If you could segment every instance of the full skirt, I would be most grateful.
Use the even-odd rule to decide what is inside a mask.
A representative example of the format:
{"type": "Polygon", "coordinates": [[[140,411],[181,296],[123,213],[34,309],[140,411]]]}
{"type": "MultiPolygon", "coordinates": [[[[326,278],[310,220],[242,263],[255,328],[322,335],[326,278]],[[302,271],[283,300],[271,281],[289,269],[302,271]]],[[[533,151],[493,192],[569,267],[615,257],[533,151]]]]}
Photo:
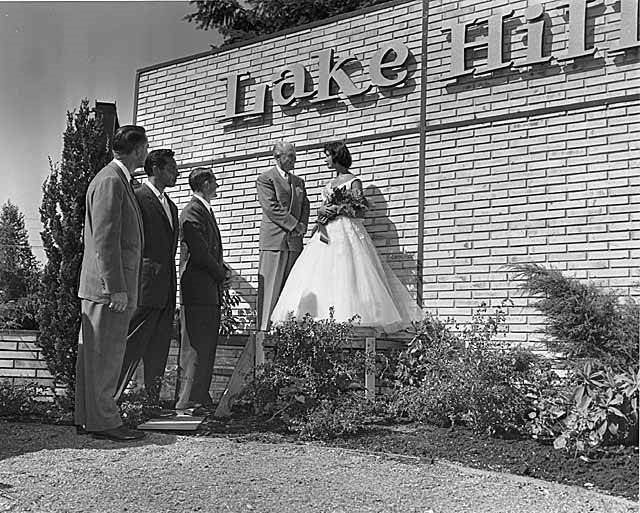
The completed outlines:
{"type": "Polygon", "coordinates": [[[360,325],[379,329],[391,333],[410,326],[412,321],[418,321],[423,318],[423,313],[411,296],[408,290],[386,263],[381,260],[362,220],[339,216],[327,225],[329,243],[321,242],[318,231],[311,238],[293,267],[271,316],[272,323],[284,321],[291,315],[299,318],[308,313],[315,319],[329,318],[330,307],[334,308],[334,320],[345,321],[356,315],[360,316],[360,325]]]}

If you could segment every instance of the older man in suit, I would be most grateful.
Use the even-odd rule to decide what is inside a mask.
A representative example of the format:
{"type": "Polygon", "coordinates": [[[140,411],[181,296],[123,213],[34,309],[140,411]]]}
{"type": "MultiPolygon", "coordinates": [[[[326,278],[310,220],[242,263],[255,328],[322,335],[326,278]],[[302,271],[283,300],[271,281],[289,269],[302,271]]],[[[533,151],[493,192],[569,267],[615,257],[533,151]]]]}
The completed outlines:
{"type": "Polygon", "coordinates": [[[194,195],[180,214],[180,245],[181,332],[180,379],[179,396],[175,408],[195,415],[213,413],[213,403],[209,391],[212,379],[221,315],[221,303],[224,283],[231,275],[224,263],[221,236],[210,202],[216,195],[218,184],[213,172],[206,168],[196,168],[189,174],[189,183],[194,195]]]}
{"type": "Polygon", "coordinates": [[[280,141],[274,145],[272,152],[276,165],[258,176],[256,184],[258,197],[263,213],[260,229],[259,244],[258,297],[258,312],[257,327],[259,331],[266,331],[269,326],[270,316],[290,272],[303,247],[303,237],[307,230],[310,206],[303,180],[292,173],[296,160],[295,147],[290,142],[280,141]]]}
{"type": "Polygon", "coordinates": [[[179,229],[177,207],[165,192],[166,187],[174,187],[179,174],[172,149],[161,149],[150,152],[145,162],[144,169],[147,176],[143,183],[133,189],[142,214],[144,233],[144,243],[138,306],[129,325],[126,351],[116,393],[116,400],[126,388],[140,361],[144,363],[144,384],[149,401],[156,406],[156,415],[166,415],[170,413],[159,408],[159,392],[168,357],[176,299],[176,282],[175,259],[179,229]]]}
{"type": "Polygon", "coordinates": [[[143,164],[147,155],[148,143],[143,127],[128,125],[118,128],[113,140],[114,159],[96,175],[89,185],[86,195],[86,210],[84,230],[84,249],[78,295],[81,299],[81,325],[76,369],[75,422],[79,432],[86,430],[96,437],[120,441],[131,441],[145,436],[142,432],[124,428],[114,396],[126,346],[127,330],[138,300],[139,274],[144,243],[141,214],[130,183],[132,171],[143,164]]]}

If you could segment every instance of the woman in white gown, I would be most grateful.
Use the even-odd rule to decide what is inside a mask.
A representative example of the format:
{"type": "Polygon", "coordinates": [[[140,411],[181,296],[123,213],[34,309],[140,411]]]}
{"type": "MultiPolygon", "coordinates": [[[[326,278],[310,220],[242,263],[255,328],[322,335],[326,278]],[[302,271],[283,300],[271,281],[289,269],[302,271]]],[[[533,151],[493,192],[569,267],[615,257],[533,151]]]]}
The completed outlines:
{"type": "MultiPolygon", "coordinates": [[[[319,230],[313,235],[294,265],[271,315],[272,323],[284,321],[291,315],[301,317],[308,313],[315,319],[328,318],[330,308],[334,307],[334,320],[345,321],[358,314],[361,326],[372,327],[391,333],[410,326],[411,322],[423,319],[423,313],[411,296],[407,289],[389,267],[381,260],[361,219],[339,214],[326,224],[328,242],[321,240],[319,230]]],[[[318,210],[318,216],[331,217],[336,214],[336,207],[327,203],[334,189],[342,188],[350,191],[356,197],[363,196],[362,181],[348,171],[352,161],[348,148],[342,142],[332,142],[324,145],[327,167],[336,170],[336,176],[322,190],[323,205],[318,210]]]]}

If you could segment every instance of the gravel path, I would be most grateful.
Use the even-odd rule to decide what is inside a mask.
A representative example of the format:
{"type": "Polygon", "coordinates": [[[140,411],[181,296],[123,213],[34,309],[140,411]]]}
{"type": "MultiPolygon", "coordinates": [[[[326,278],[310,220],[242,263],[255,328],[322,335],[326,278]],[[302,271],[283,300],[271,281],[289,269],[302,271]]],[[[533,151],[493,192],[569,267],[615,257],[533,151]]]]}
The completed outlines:
{"type": "Polygon", "coordinates": [[[226,438],[195,438],[153,433],[141,442],[125,445],[76,436],[70,427],[0,423],[0,512],[133,512],[137,513],[214,512],[305,513],[309,512],[488,513],[498,512],[609,513],[638,511],[638,504],[581,489],[512,475],[475,470],[444,462],[414,463],[341,449],[283,443],[240,442],[226,438]]]}

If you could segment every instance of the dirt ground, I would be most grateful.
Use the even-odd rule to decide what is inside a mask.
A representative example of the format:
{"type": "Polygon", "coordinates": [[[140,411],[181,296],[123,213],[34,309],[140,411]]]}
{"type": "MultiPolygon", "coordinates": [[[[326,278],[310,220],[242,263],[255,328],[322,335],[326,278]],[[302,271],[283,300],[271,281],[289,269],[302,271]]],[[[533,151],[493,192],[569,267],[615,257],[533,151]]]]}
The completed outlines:
{"type": "Polygon", "coordinates": [[[319,445],[283,443],[273,444],[229,438],[189,437],[152,433],[144,440],[128,445],[77,436],[71,427],[0,422],[0,512],[119,512],[153,513],[166,512],[346,512],[458,513],[462,512],[611,513],[637,511],[639,504],[586,490],[514,475],[476,470],[437,460],[433,463],[398,457],[392,458],[341,448],[324,447],[319,445]]]}

